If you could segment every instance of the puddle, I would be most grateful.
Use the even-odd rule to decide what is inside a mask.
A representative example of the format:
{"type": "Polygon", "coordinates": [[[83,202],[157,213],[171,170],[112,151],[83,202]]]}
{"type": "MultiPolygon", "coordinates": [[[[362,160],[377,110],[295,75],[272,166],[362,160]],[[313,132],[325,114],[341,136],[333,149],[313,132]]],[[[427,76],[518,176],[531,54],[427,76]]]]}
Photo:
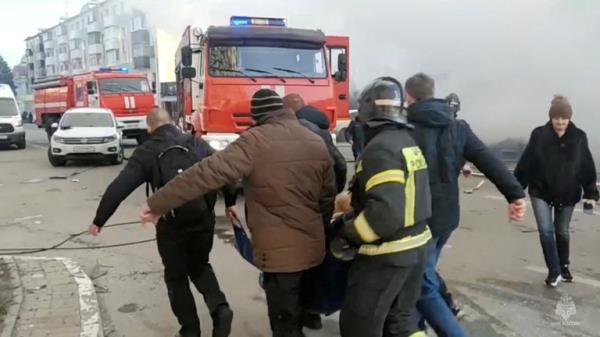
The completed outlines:
{"type": "Polygon", "coordinates": [[[135,303],[128,303],[118,308],[118,311],[122,313],[130,313],[138,311],[138,305],[135,303]]]}

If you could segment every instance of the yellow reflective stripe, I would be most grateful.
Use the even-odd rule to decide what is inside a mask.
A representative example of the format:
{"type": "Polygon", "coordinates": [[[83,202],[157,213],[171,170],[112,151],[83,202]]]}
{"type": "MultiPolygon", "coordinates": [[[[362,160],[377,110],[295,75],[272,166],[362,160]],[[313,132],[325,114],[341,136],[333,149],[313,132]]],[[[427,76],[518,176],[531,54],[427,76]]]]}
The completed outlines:
{"type": "Polygon", "coordinates": [[[415,222],[416,192],[415,179],[415,175],[414,171],[410,171],[406,182],[405,191],[405,213],[404,226],[407,227],[413,226],[415,222]]]}
{"type": "Polygon", "coordinates": [[[372,188],[378,185],[391,182],[403,184],[405,180],[404,177],[404,170],[395,169],[383,171],[374,175],[368,180],[366,184],[365,191],[369,191],[372,188]]]}
{"type": "Polygon", "coordinates": [[[359,249],[358,253],[362,255],[367,255],[371,256],[388,254],[400,252],[405,251],[419,247],[425,245],[432,237],[431,231],[426,227],[425,231],[419,235],[413,236],[409,236],[399,240],[387,242],[385,242],[379,245],[372,245],[368,244],[362,245],[359,249]]]}
{"type": "Polygon", "coordinates": [[[407,227],[413,226],[415,222],[416,202],[416,194],[415,171],[426,169],[427,165],[426,161],[419,148],[415,146],[402,149],[403,155],[405,159],[408,171],[408,176],[406,180],[405,195],[405,221],[404,226],[407,227]]]}
{"type": "Polygon", "coordinates": [[[357,164],[356,170],[355,173],[356,174],[362,171],[363,170],[362,161],[359,161],[357,164]]]}
{"type": "Polygon", "coordinates": [[[427,164],[425,158],[422,154],[421,150],[417,146],[404,148],[402,150],[406,163],[408,171],[416,171],[420,170],[427,169],[427,164]]]}
{"type": "Polygon", "coordinates": [[[417,331],[419,332],[416,332],[410,335],[409,337],[427,337],[427,334],[426,333],[422,331],[417,331]]]}
{"type": "Polygon", "coordinates": [[[378,240],[380,238],[371,227],[368,222],[363,212],[361,212],[354,221],[354,226],[359,236],[363,242],[372,242],[378,240]]]}

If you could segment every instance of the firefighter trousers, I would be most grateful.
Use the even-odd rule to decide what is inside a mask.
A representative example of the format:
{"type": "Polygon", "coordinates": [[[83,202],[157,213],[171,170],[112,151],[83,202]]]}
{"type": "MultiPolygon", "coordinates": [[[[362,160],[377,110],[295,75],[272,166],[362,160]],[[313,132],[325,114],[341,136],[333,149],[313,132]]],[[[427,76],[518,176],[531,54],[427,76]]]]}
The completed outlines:
{"type": "Polygon", "coordinates": [[[425,254],[420,254],[417,263],[403,266],[382,262],[384,258],[376,256],[372,257],[359,255],[353,263],[349,272],[347,283],[346,295],[340,318],[341,337],[422,337],[426,336],[418,327],[416,312],[416,303],[420,295],[422,281],[425,263],[425,254]]]}
{"type": "Polygon", "coordinates": [[[189,283],[192,282],[196,288],[202,295],[211,315],[220,305],[228,305],[226,298],[220,288],[215,274],[209,262],[209,256],[213,243],[213,229],[183,233],[161,232],[157,233],[157,243],[160,256],[164,265],[164,277],[172,310],[181,326],[180,333],[182,337],[193,337],[200,336],[200,322],[198,317],[194,298],[190,289],[189,283]]]}

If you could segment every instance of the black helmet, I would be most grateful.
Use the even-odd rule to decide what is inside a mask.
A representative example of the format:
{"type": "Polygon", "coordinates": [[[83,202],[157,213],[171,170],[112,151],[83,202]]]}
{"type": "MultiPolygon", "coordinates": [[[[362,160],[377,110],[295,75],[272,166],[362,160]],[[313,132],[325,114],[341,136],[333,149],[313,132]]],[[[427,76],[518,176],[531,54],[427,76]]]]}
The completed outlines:
{"type": "Polygon", "coordinates": [[[446,97],[446,101],[449,106],[453,109],[454,113],[456,113],[461,110],[460,109],[461,105],[460,100],[457,94],[455,93],[451,93],[446,97]]]}
{"type": "Polygon", "coordinates": [[[368,84],[362,92],[359,98],[359,109],[358,113],[360,121],[368,125],[379,124],[386,121],[392,121],[397,123],[406,124],[407,122],[405,115],[402,113],[404,102],[404,93],[401,83],[394,78],[390,77],[380,77],[368,84]]]}

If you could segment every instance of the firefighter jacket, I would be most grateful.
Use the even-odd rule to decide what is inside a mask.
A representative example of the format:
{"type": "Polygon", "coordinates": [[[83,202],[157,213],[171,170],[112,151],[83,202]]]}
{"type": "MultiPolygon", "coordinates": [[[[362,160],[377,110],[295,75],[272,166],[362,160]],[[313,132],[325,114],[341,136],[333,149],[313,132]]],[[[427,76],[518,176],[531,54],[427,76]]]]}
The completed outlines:
{"type": "Polygon", "coordinates": [[[367,144],[357,165],[356,172],[352,180],[350,189],[352,196],[353,216],[346,216],[343,231],[345,238],[358,246],[358,256],[397,256],[391,260],[410,264],[417,261],[417,248],[425,246],[432,236],[426,222],[431,215],[431,200],[426,160],[410,135],[408,129],[403,125],[390,122],[375,128],[371,128],[367,135],[367,144]],[[398,259],[398,254],[409,258],[398,259]],[[415,259],[410,258],[411,250],[415,259]]]}

